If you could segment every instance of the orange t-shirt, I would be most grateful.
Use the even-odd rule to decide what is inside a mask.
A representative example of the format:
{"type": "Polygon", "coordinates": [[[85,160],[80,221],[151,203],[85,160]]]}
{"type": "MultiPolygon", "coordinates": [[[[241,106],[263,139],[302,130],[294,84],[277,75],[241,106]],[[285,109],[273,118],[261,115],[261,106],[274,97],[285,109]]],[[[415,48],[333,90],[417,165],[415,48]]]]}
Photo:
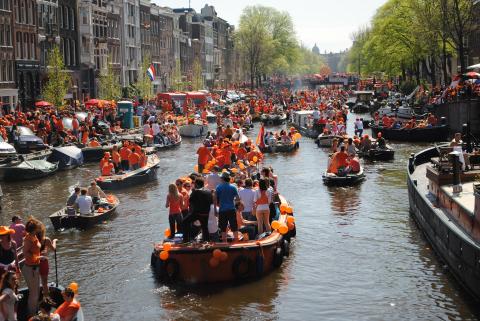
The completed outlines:
{"type": "Polygon", "coordinates": [[[122,160],[128,160],[128,158],[131,152],[131,150],[130,150],[126,147],[122,147],[120,150],[120,156],[122,160]]]}
{"type": "Polygon", "coordinates": [[[37,237],[33,235],[29,234],[26,234],[24,238],[24,243],[28,240],[32,243],[31,252],[31,256],[26,256],[25,259],[25,264],[28,265],[39,265],[40,263],[40,251],[41,245],[37,237]]]}
{"type": "Polygon", "coordinates": [[[133,165],[138,163],[140,159],[139,154],[135,153],[137,152],[132,152],[128,157],[129,165],[133,165]]]}
{"type": "Polygon", "coordinates": [[[198,157],[198,164],[205,165],[209,160],[211,156],[211,154],[208,148],[204,146],[200,146],[197,151],[198,157]]]}
{"type": "Polygon", "coordinates": [[[224,164],[227,165],[231,165],[231,156],[232,152],[229,150],[224,149],[223,151],[222,149],[222,153],[224,160],[224,164]]]}
{"type": "Polygon", "coordinates": [[[118,165],[120,163],[121,159],[121,157],[119,153],[115,151],[112,152],[112,157],[113,163],[117,164],[118,165]]]}
{"type": "Polygon", "coordinates": [[[236,154],[237,154],[238,159],[239,159],[243,160],[247,154],[247,153],[246,149],[242,148],[239,148],[236,154]]]}
{"type": "Polygon", "coordinates": [[[110,176],[114,167],[112,163],[106,163],[102,168],[102,176],[110,176]]]}
{"type": "Polygon", "coordinates": [[[80,308],[80,303],[72,301],[73,302],[65,302],[60,305],[55,311],[54,313],[59,315],[61,319],[63,319],[69,316],[75,316],[79,310],[80,308]]]}

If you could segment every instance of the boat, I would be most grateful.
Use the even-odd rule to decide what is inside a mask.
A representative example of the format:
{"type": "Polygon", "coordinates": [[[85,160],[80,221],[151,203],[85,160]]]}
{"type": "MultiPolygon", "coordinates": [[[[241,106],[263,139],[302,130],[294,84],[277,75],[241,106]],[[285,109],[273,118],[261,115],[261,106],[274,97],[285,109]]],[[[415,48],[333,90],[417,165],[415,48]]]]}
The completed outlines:
{"type": "Polygon", "coordinates": [[[179,146],[182,142],[182,138],[180,137],[179,136],[179,140],[173,143],[165,144],[153,144],[153,146],[156,152],[163,150],[171,149],[179,146]]]}
{"type": "Polygon", "coordinates": [[[286,114],[284,113],[280,113],[282,114],[264,114],[261,116],[261,120],[265,125],[270,126],[275,126],[284,124],[287,118],[286,114]]]}
{"type": "Polygon", "coordinates": [[[208,131],[208,125],[201,123],[195,124],[187,124],[180,126],[179,127],[179,132],[182,137],[193,137],[191,138],[200,137],[206,135],[208,131]]]}
{"type": "Polygon", "coordinates": [[[81,149],[83,156],[85,162],[97,162],[101,160],[106,152],[112,152],[114,146],[116,146],[120,149],[122,147],[122,143],[115,141],[111,141],[109,142],[103,142],[101,146],[94,146],[96,147],[82,145],[82,144],[77,145],[77,147],[81,148],[81,149]]]}
{"type": "Polygon", "coordinates": [[[403,105],[398,107],[392,106],[385,106],[377,110],[378,113],[380,118],[384,116],[399,118],[404,119],[411,119],[415,114],[412,108],[408,106],[403,106],[403,105]]]}
{"type": "Polygon", "coordinates": [[[370,108],[372,100],[374,95],[374,91],[355,91],[350,99],[347,100],[347,104],[351,109],[353,112],[358,113],[366,113],[370,111],[370,108]]]}
{"type": "Polygon", "coordinates": [[[429,242],[442,263],[449,267],[447,271],[457,280],[460,285],[478,301],[480,297],[480,266],[479,262],[480,254],[480,187],[478,183],[479,170],[472,169],[466,172],[461,172],[459,165],[455,171],[455,167],[450,158],[451,149],[447,144],[436,147],[431,147],[411,156],[408,163],[407,180],[410,213],[429,242]]]}
{"type": "Polygon", "coordinates": [[[5,141],[1,135],[0,136],[0,163],[7,163],[17,159],[18,155],[16,149],[12,145],[5,141]]]}
{"type": "Polygon", "coordinates": [[[321,133],[314,142],[320,147],[331,147],[333,143],[333,140],[336,139],[340,140],[344,138],[343,137],[339,135],[329,134],[321,133]]]}
{"type": "Polygon", "coordinates": [[[449,132],[449,127],[446,125],[442,125],[430,127],[417,128],[409,129],[401,129],[385,128],[381,126],[377,125],[372,125],[371,128],[373,136],[376,137],[378,133],[382,133],[382,136],[386,139],[396,141],[421,142],[443,142],[448,140],[449,132]]]}
{"type": "Polygon", "coordinates": [[[209,111],[207,111],[207,115],[206,118],[209,124],[210,123],[215,123],[217,119],[217,116],[216,115],[209,111]]]}
{"type": "Polygon", "coordinates": [[[368,113],[370,110],[370,106],[368,105],[364,102],[358,102],[353,106],[352,111],[357,114],[364,113],[368,113]]]}
{"type": "Polygon", "coordinates": [[[329,173],[325,172],[322,176],[323,183],[328,186],[350,186],[355,185],[361,182],[365,179],[365,175],[363,169],[363,167],[360,167],[360,171],[357,173],[350,173],[343,176],[340,176],[334,173],[329,173]]]}
{"type": "Polygon", "coordinates": [[[30,160],[21,162],[17,165],[12,166],[6,165],[0,167],[0,177],[7,181],[18,181],[36,179],[45,177],[54,174],[58,169],[58,163],[51,163],[45,160],[30,160]]]}
{"type": "Polygon", "coordinates": [[[52,154],[49,156],[48,161],[53,163],[58,162],[59,171],[60,170],[72,169],[82,165],[83,163],[83,155],[82,150],[75,146],[65,146],[61,147],[56,147],[52,148],[52,154]]]}
{"type": "Polygon", "coordinates": [[[118,198],[113,195],[108,195],[106,199],[101,199],[99,204],[95,206],[95,210],[93,215],[80,215],[75,213],[75,209],[70,207],[65,207],[49,216],[52,224],[55,230],[73,228],[85,230],[110,219],[114,213],[119,204],[118,198]]]}
{"type": "Polygon", "coordinates": [[[393,160],[394,158],[395,151],[394,150],[391,146],[387,144],[384,148],[380,148],[378,147],[372,148],[366,151],[358,150],[357,154],[361,157],[372,160],[382,161],[386,161],[393,160]]]}
{"type": "Polygon", "coordinates": [[[279,143],[272,145],[267,145],[263,147],[259,148],[262,153],[287,153],[295,151],[299,146],[298,142],[294,142],[290,144],[283,144],[279,143]]]}
{"type": "Polygon", "coordinates": [[[101,176],[96,178],[97,185],[101,188],[105,190],[109,190],[125,188],[140,184],[142,184],[157,178],[157,169],[158,169],[160,160],[156,154],[151,154],[153,155],[148,155],[147,165],[141,168],[134,170],[121,174],[117,174],[109,176],[101,176]]]}
{"type": "Polygon", "coordinates": [[[324,125],[313,124],[313,110],[302,110],[300,111],[294,111],[291,117],[290,125],[294,127],[304,136],[311,138],[318,138],[319,134],[323,132],[324,125]]]}
{"type": "Polygon", "coordinates": [[[155,274],[162,283],[177,283],[189,285],[240,282],[259,278],[282,265],[284,257],[289,256],[291,238],[295,237],[296,233],[293,212],[284,198],[279,196],[279,207],[288,209],[280,214],[277,206],[278,224],[283,227],[268,233],[263,233],[254,240],[241,240],[237,242],[218,243],[182,243],[181,237],[163,240],[164,242],[155,244],[151,258],[151,265],[155,274]],[[289,227],[285,226],[290,223],[289,227]]]}
{"type": "MultiPolygon", "coordinates": [[[[29,320],[26,314],[28,310],[27,306],[28,304],[28,296],[29,292],[28,288],[22,288],[17,291],[21,294],[21,298],[18,302],[17,311],[17,317],[18,321],[25,321],[29,320]]],[[[49,283],[49,294],[51,301],[56,303],[52,310],[52,312],[65,301],[62,296],[62,292],[64,288],[54,283],[49,283]]],[[[81,306],[76,316],[71,321],[85,321],[82,308],[81,306]]]]}

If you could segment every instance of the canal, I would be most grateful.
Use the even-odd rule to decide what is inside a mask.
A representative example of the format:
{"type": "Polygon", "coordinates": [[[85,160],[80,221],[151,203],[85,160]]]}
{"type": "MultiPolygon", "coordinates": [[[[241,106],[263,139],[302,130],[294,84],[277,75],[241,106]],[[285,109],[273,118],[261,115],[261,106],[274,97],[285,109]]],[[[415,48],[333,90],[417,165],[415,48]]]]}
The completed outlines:
{"type": "MultiPolygon", "coordinates": [[[[87,185],[99,172],[95,163],[45,179],[23,183],[3,184],[4,194],[2,221],[7,223],[13,214],[34,215],[47,224],[49,237],[58,239],[58,270],[60,283],[65,285],[75,281],[79,283],[79,296],[87,320],[270,320],[274,319],[297,320],[476,320],[478,313],[470,299],[458,286],[434,254],[409,214],[405,167],[410,153],[423,147],[411,144],[391,144],[396,149],[395,162],[364,163],[367,179],[360,186],[348,188],[327,188],[322,184],[321,175],[327,164],[327,152],[317,147],[312,140],[302,138],[299,151],[290,155],[266,155],[266,164],[272,166],[279,177],[279,191],[293,203],[297,220],[297,237],[292,246],[291,254],[281,268],[259,281],[234,287],[172,288],[157,283],[149,266],[152,244],[161,240],[168,225],[167,212],[164,206],[168,184],[180,176],[192,171],[196,162],[195,151],[202,140],[185,140],[178,149],[162,152],[158,181],[118,192],[121,203],[114,219],[86,232],[72,231],[54,232],[47,217],[62,206],[72,185],[87,185]]],[[[55,277],[52,258],[51,281],[55,277]]],[[[258,131],[258,124],[251,135],[253,139],[258,131]]]]}

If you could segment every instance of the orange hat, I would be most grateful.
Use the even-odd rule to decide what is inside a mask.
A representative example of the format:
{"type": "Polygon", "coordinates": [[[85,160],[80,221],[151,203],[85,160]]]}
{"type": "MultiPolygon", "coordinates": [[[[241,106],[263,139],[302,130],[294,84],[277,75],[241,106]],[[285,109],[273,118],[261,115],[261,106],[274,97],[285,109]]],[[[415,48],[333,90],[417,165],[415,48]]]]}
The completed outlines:
{"type": "Polygon", "coordinates": [[[15,230],[11,229],[10,229],[6,226],[0,226],[0,235],[15,234],[15,230]]]}

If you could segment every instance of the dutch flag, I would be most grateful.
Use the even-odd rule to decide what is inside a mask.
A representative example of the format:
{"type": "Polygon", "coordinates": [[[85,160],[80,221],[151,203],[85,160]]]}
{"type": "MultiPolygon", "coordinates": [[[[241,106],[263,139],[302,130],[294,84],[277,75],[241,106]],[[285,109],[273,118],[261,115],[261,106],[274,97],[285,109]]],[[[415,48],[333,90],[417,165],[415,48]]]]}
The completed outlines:
{"type": "Polygon", "coordinates": [[[155,70],[153,64],[147,69],[147,74],[150,78],[152,82],[153,81],[155,80],[155,70]]]}

